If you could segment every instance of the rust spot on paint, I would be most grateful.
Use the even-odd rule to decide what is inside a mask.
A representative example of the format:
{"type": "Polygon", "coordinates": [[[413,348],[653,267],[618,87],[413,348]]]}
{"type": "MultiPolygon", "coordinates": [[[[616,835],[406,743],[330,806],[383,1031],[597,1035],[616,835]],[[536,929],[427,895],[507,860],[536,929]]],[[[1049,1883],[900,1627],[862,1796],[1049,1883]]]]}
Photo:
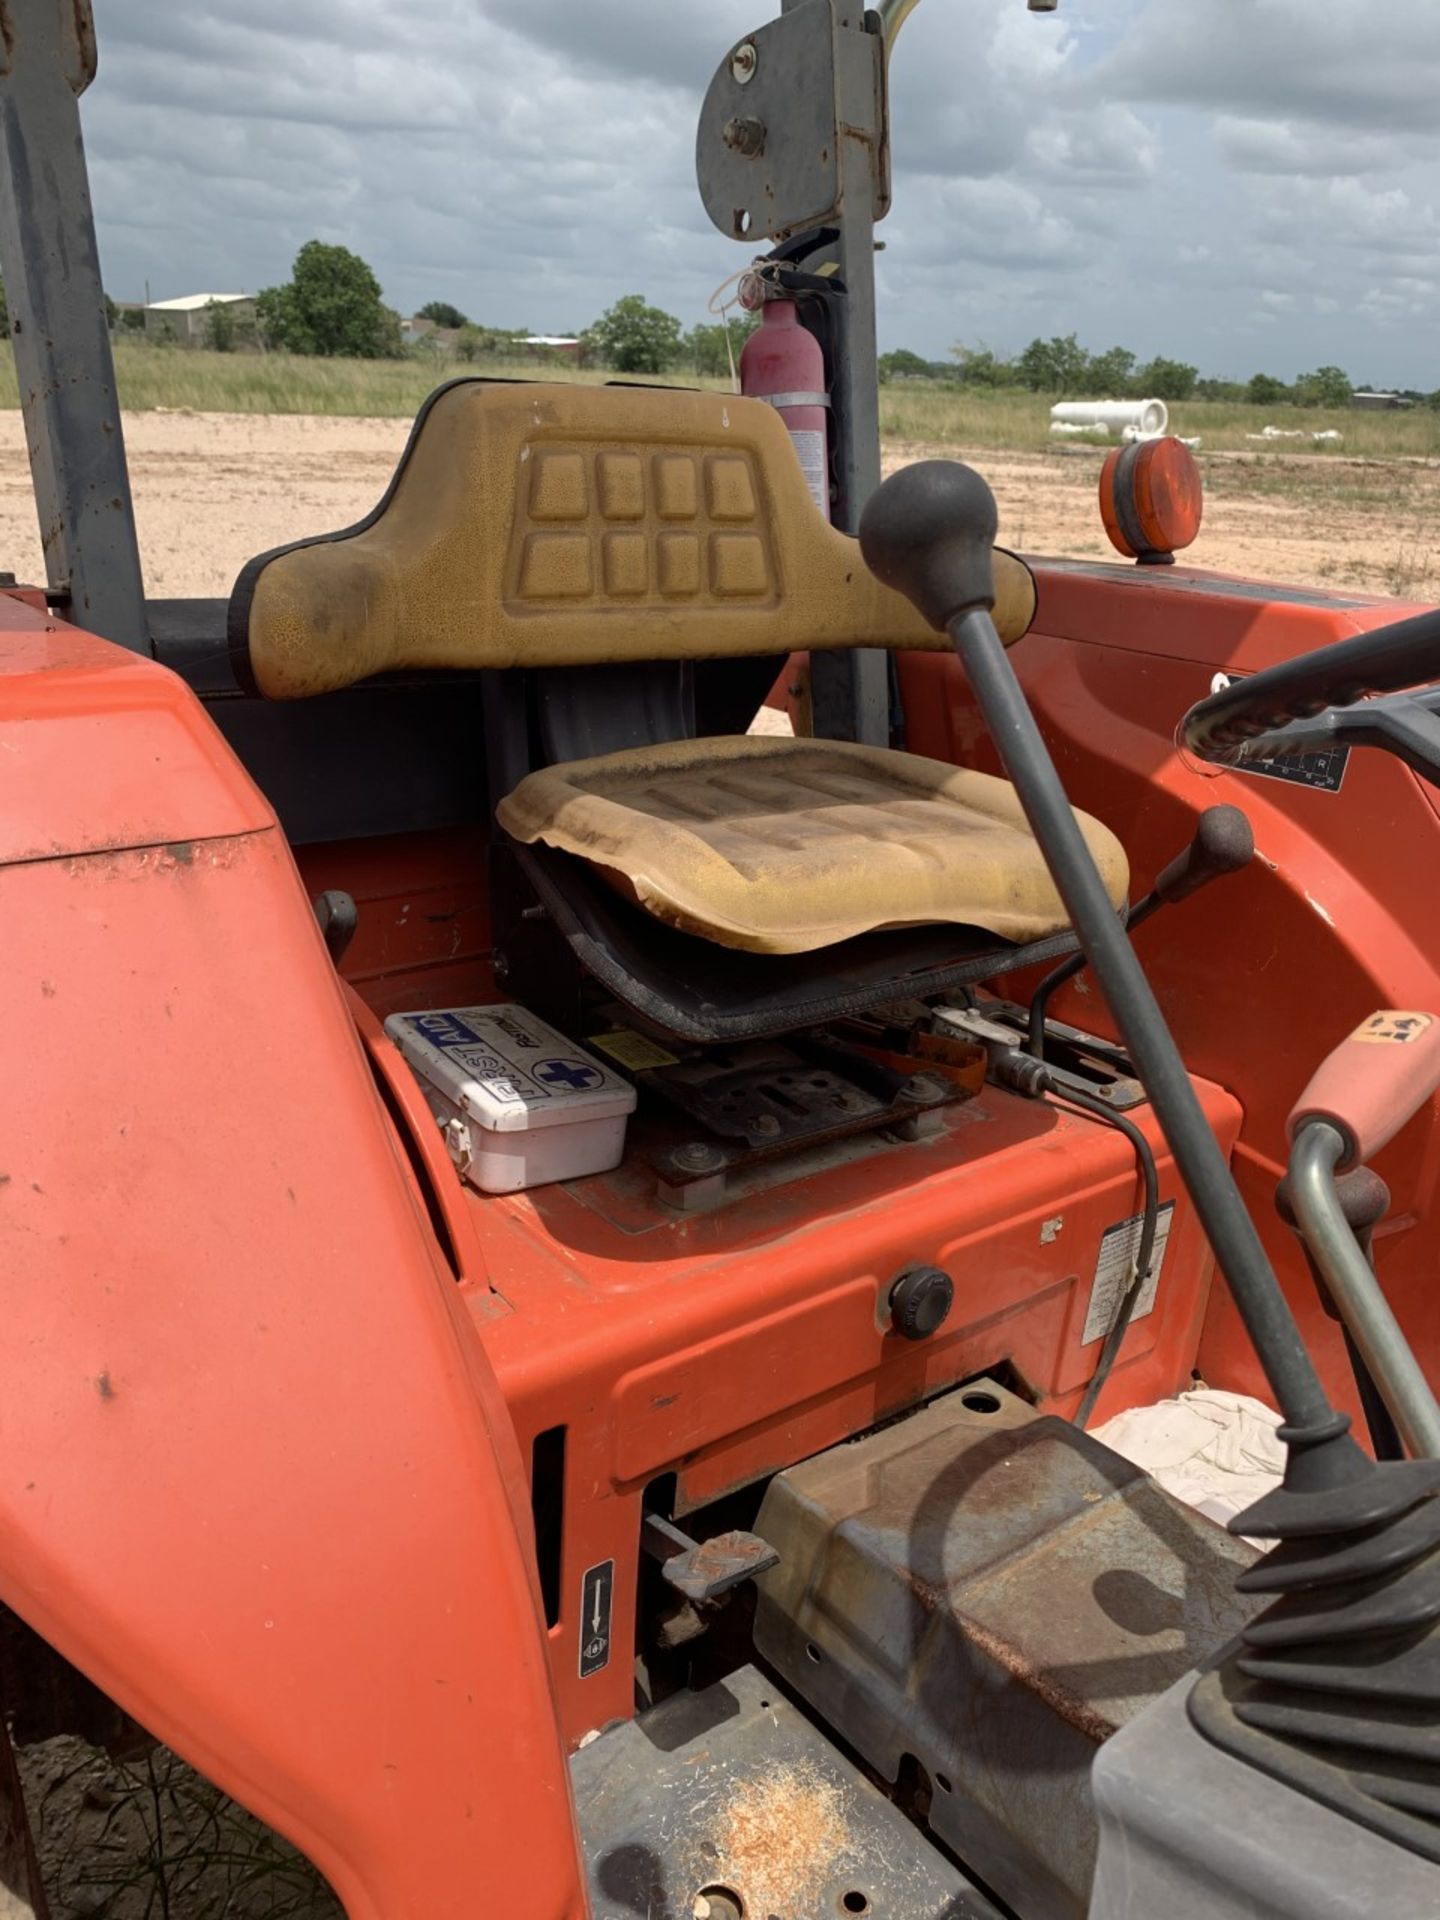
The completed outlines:
{"type": "Polygon", "coordinates": [[[96,1379],[95,1383],[98,1394],[102,1402],[108,1402],[116,1398],[116,1392],[107,1369],[103,1369],[96,1379]]]}
{"type": "Polygon", "coordinates": [[[165,851],[178,864],[188,866],[194,863],[195,851],[194,841],[178,841],[166,844],[165,851]]]}
{"type": "Polygon", "coordinates": [[[55,997],[57,990],[52,980],[43,979],[40,983],[40,988],[43,997],[51,998],[55,997]]]}

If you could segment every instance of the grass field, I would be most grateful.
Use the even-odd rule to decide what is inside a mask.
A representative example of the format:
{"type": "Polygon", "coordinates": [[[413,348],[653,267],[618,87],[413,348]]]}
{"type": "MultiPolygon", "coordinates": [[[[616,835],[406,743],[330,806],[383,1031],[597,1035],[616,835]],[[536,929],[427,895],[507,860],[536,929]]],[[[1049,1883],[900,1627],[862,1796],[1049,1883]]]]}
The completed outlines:
{"type": "MultiPolygon", "coordinates": [[[[603,372],[484,361],[473,364],[425,359],[374,362],[166,349],[122,340],[115,349],[121,404],[131,410],[186,409],[201,412],[409,417],[439,382],[468,372],[595,383],[613,377],[603,372]]],[[[1208,452],[1319,453],[1322,457],[1440,459],[1440,413],[1423,408],[1393,413],[1253,407],[1234,403],[1191,401],[1171,407],[1172,430],[1199,438],[1208,452]],[[1344,440],[1315,447],[1308,439],[1262,443],[1246,438],[1268,424],[1305,431],[1337,429],[1344,440]]],[[[923,380],[892,383],[881,389],[881,433],[890,441],[1034,451],[1053,444],[1049,431],[1049,396],[1013,391],[968,390],[923,380]]],[[[19,406],[13,361],[0,352],[0,409],[19,406]]],[[[698,382],[721,389],[725,381],[698,382]]]]}
{"type": "MultiPolygon", "coordinates": [[[[285,354],[220,354],[207,351],[148,346],[119,340],[115,346],[115,363],[122,406],[128,410],[185,409],[197,412],[410,418],[437,384],[471,372],[511,378],[570,380],[595,384],[614,377],[605,372],[489,360],[473,364],[435,358],[374,361],[304,357],[285,354]]],[[[19,400],[12,355],[0,350],[0,408],[18,408],[19,400]]]]}

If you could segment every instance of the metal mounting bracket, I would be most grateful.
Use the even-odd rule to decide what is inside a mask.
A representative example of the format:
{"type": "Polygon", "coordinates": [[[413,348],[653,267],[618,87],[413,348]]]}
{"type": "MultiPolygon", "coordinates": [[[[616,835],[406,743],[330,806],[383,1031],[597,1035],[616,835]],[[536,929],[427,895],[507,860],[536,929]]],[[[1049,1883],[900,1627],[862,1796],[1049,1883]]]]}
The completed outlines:
{"type": "Polygon", "coordinates": [[[837,0],[803,0],[737,43],[721,62],[702,106],[695,161],[701,198],[715,226],[735,240],[780,239],[830,221],[845,209],[847,184],[855,182],[854,148],[861,147],[871,181],[870,220],[882,220],[891,203],[884,42],[867,24],[864,8],[837,0]]]}

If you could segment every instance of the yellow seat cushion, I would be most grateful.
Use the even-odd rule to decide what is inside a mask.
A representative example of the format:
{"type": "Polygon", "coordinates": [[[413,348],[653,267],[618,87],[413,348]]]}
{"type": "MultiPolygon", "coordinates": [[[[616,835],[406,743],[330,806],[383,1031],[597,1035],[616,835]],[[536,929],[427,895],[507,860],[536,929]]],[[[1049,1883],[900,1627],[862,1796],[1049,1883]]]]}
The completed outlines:
{"type": "MultiPolygon", "coordinates": [[[[659,920],[729,948],[772,954],[808,952],[881,927],[944,923],[979,928],[1008,941],[1028,941],[1063,930],[1068,918],[1011,785],[1002,779],[903,753],[826,740],[741,736],[648,746],[534,772],[501,803],[496,817],[515,840],[542,843],[583,859],[659,920]]],[[[1127,896],[1128,866],[1121,844],[1098,820],[1076,813],[1117,909],[1127,896]]]]}

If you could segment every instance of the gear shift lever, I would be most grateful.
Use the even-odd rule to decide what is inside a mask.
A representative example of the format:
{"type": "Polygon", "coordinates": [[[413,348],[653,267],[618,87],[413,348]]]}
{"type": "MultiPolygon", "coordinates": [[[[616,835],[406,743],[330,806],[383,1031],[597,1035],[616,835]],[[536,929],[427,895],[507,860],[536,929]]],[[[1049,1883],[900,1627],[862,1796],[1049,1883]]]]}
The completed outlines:
{"type": "Polygon", "coordinates": [[[880,580],[906,594],[932,626],[950,635],[998,752],[1155,1111],[1290,1427],[1304,1433],[1312,1484],[1323,1454],[1325,1484],[1335,1485],[1363,1479],[1370,1465],[1347,1432],[1349,1421],[1332,1410],[1155,999],[1078,827],[1053,763],[989,614],[994,600],[991,555],[999,521],[992,492],[980,476],[958,462],[925,461],[900,470],[866,504],[859,531],[862,554],[880,580]]]}
{"type": "Polygon", "coordinates": [[[1433,1697],[1440,1632],[1440,1463],[1426,1459],[1375,1465],[1350,1436],[1348,1418],[1333,1410],[1150,988],[1074,818],[1050,755],[992,621],[991,547],[998,527],[994,499],[984,481],[961,465],[935,461],[904,468],[884,483],[863,510],[859,538],[866,561],[881,580],[906,594],[936,629],[948,630],[976,701],[1145,1088],[1285,1418],[1285,1483],[1231,1523],[1235,1530],[1278,1539],[1282,1543],[1240,1578],[1242,1588],[1274,1600],[1194,1686],[1187,1705],[1193,1723],[1214,1743],[1431,1858],[1440,1858],[1440,1831],[1416,1806],[1440,1807],[1434,1741],[1417,1760],[1408,1702],[1433,1697]],[[1405,1796],[1387,1790],[1386,1770],[1395,1766],[1422,1774],[1405,1796]]]}

